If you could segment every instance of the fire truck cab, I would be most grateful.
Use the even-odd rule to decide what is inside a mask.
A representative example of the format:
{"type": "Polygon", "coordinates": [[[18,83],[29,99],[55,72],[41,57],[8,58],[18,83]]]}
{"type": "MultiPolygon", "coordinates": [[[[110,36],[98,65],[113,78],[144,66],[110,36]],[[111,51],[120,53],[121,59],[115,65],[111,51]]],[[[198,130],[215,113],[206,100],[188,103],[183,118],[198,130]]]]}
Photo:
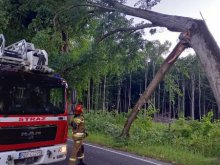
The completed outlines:
{"type": "Polygon", "coordinates": [[[66,81],[58,75],[54,74],[52,69],[48,67],[48,56],[45,50],[36,49],[33,44],[22,40],[9,46],[5,47],[5,41],[4,36],[0,33],[0,165],[5,165],[48,164],[66,159],[67,150],[66,143],[68,130],[67,117],[67,103],[66,101],[67,85],[66,81]]]}

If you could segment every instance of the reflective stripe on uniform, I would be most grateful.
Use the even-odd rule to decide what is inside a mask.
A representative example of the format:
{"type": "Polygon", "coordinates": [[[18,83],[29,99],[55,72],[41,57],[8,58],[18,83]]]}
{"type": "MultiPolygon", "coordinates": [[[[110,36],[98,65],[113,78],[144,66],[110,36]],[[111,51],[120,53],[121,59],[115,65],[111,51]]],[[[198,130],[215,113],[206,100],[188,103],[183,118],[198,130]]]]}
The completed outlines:
{"type": "Polygon", "coordinates": [[[80,159],[83,159],[84,158],[84,154],[82,154],[82,156],[76,158],[80,159]]]}
{"type": "Polygon", "coordinates": [[[77,145],[78,144],[82,141],[76,141],[77,145]]]}
{"type": "Polygon", "coordinates": [[[81,123],[81,119],[77,118],[72,119],[74,120],[74,122],[78,124],[81,123]]]}
{"type": "Polygon", "coordinates": [[[74,162],[78,159],[74,158],[69,158],[69,161],[72,161],[74,162]]]}
{"type": "Polygon", "coordinates": [[[81,138],[85,137],[85,133],[73,133],[73,137],[80,138],[81,138]]]}

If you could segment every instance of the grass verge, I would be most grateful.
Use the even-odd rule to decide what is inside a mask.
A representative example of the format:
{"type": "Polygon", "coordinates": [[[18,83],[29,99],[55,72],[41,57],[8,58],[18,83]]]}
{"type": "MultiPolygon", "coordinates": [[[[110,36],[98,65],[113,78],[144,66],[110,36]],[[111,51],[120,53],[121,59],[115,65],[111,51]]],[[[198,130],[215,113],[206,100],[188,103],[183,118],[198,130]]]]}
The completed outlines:
{"type": "MultiPolygon", "coordinates": [[[[88,137],[86,138],[86,142],[90,142],[91,143],[116,149],[133,153],[142,156],[144,156],[171,163],[173,164],[184,165],[220,165],[219,159],[218,161],[217,158],[205,157],[197,153],[193,153],[188,151],[188,150],[181,148],[174,148],[173,146],[159,145],[150,145],[146,146],[139,143],[130,143],[129,140],[119,140],[108,136],[98,132],[93,132],[95,133],[90,133],[88,137]]],[[[69,134],[70,139],[71,138],[71,134],[69,134]]]]}

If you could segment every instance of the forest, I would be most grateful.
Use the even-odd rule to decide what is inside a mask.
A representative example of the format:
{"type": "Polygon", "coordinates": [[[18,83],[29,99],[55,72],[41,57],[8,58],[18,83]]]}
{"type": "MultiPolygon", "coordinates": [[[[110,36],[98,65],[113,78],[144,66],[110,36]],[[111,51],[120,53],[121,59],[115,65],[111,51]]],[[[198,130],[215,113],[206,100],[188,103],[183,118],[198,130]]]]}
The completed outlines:
{"type": "MultiPolygon", "coordinates": [[[[133,15],[132,9],[124,7],[125,1],[105,0],[101,1],[97,0],[85,1],[87,0],[37,0],[33,1],[27,0],[0,0],[0,33],[4,34],[7,46],[15,42],[24,39],[35,44],[36,48],[45,49],[49,55],[49,65],[58,73],[67,80],[69,89],[76,89],[77,93],[77,99],[83,102],[86,112],[94,112],[101,113],[110,112],[110,114],[127,117],[141,96],[155,76],[164,61],[171,50],[172,44],[167,36],[167,42],[162,43],[158,40],[149,40],[145,37],[146,33],[153,35],[158,32],[155,26],[162,26],[162,24],[152,21],[152,24],[142,22],[138,24],[131,18],[127,17],[127,14],[133,15]]],[[[218,106],[218,100],[216,100],[215,85],[210,84],[210,79],[198,54],[189,54],[186,56],[181,56],[174,64],[146,103],[143,104],[140,111],[143,116],[152,118],[152,120],[165,122],[165,123],[180,119],[197,120],[209,124],[219,117],[218,106]]],[[[151,0],[147,1],[141,0],[137,2],[136,6],[145,11],[150,10],[161,1],[159,0],[151,0]]],[[[174,27],[164,24],[169,30],[181,32],[186,28],[174,27]]],[[[87,115],[88,119],[92,118],[88,113],[87,115]]],[[[212,153],[218,153],[218,148],[212,153]]],[[[205,134],[206,128],[203,133],[205,134]]]]}
{"type": "MultiPolygon", "coordinates": [[[[142,29],[125,31],[121,31],[113,33],[113,29],[134,26],[134,20],[126,18],[126,15],[119,13],[104,13],[100,11],[91,10],[84,8],[71,8],[64,12],[63,9],[70,4],[79,5],[77,1],[56,1],[51,0],[31,2],[27,0],[17,1],[5,1],[1,1],[0,23],[0,32],[4,34],[8,45],[19,40],[24,39],[35,44],[38,48],[45,49],[48,53],[50,66],[56,70],[63,77],[67,80],[70,88],[76,88],[78,95],[78,99],[82,100],[87,110],[117,111],[117,113],[123,112],[127,112],[132,108],[155,75],[170,50],[171,44],[168,37],[166,42],[162,43],[158,40],[153,41],[149,41],[143,37],[146,32],[142,29]],[[113,35],[105,36],[108,32],[112,32],[113,35]]],[[[203,69],[195,53],[187,56],[183,57],[178,60],[150,98],[149,103],[142,108],[146,110],[149,105],[155,108],[154,117],[171,118],[188,117],[194,119],[199,119],[210,111],[217,115],[217,105],[203,69]]],[[[148,32],[153,34],[155,29],[150,29],[148,32]]]]}

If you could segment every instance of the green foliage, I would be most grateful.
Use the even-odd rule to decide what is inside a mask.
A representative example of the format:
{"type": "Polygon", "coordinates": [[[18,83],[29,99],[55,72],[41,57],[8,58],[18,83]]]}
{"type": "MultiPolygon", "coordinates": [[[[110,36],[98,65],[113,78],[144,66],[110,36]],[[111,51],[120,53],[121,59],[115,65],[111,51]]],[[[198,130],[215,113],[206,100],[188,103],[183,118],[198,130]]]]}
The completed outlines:
{"type": "MultiPolygon", "coordinates": [[[[118,137],[119,133],[118,128],[122,128],[122,122],[116,122],[121,120],[124,115],[118,115],[114,116],[110,113],[90,113],[86,115],[87,128],[92,135],[92,138],[88,137],[90,140],[100,144],[108,145],[109,146],[123,149],[138,153],[142,155],[151,156],[174,162],[181,164],[194,164],[203,165],[212,164],[219,164],[214,158],[210,159],[209,156],[218,156],[219,151],[219,147],[212,145],[220,138],[214,139],[219,136],[219,123],[212,123],[215,127],[215,131],[213,128],[210,134],[213,138],[207,138],[202,134],[198,133],[201,129],[205,123],[196,121],[187,121],[183,119],[180,119],[170,126],[166,124],[155,123],[150,120],[151,124],[150,126],[145,124],[147,119],[140,115],[132,127],[132,133],[130,139],[125,139],[118,137]],[[104,139],[109,139],[107,141],[104,139]],[[96,138],[93,136],[96,135],[96,138]],[[218,131],[216,130],[218,127],[218,131]]],[[[209,115],[203,118],[207,122],[209,122],[210,117],[209,115]]]]}
{"type": "Polygon", "coordinates": [[[99,133],[115,138],[115,147],[127,147],[131,146],[135,144],[140,144],[143,146],[164,146],[164,148],[169,147],[181,150],[185,150],[191,153],[198,154],[204,157],[218,157],[220,154],[220,121],[211,122],[213,117],[213,113],[209,112],[206,117],[205,115],[201,122],[194,120],[194,121],[181,118],[170,124],[156,123],[153,122],[151,117],[139,114],[131,129],[130,138],[128,139],[119,138],[120,133],[122,129],[123,123],[125,119],[124,114],[120,114],[115,116],[110,113],[87,113],[86,115],[87,129],[92,133],[99,133]]]}
{"type": "Polygon", "coordinates": [[[4,7],[4,1],[2,0],[0,0],[0,34],[4,32],[2,31],[5,30],[6,26],[7,28],[8,22],[9,17],[7,12],[5,8],[4,7]]]}
{"type": "Polygon", "coordinates": [[[174,76],[177,76],[175,75],[170,74],[166,76],[165,79],[166,86],[165,87],[166,91],[169,92],[170,98],[171,101],[174,102],[175,102],[175,94],[179,94],[177,95],[181,96],[183,95],[182,92],[179,87],[176,81],[174,81],[178,79],[174,76]]]}
{"type": "Polygon", "coordinates": [[[139,6],[139,8],[144,9],[149,9],[147,10],[151,9],[151,8],[159,3],[160,3],[161,0],[139,0],[135,5],[135,6],[139,6]]]}
{"type": "Polygon", "coordinates": [[[211,121],[212,121],[214,115],[212,111],[211,111],[205,116],[203,116],[202,121],[202,125],[203,123],[201,130],[202,128],[202,132],[204,136],[209,136],[210,131],[212,130],[214,126],[211,121]]]}
{"type": "Polygon", "coordinates": [[[173,134],[174,138],[186,138],[190,137],[193,131],[191,127],[186,123],[184,119],[180,119],[177,121],[176,122],[174,126],[171,130],[172,134],[173,134]]]}
{"type": "Polygon", "coordinates": [[[209,112],[207,115],[203,117],[201,122],[197,121],[187,121],[183,119],[177,120],[171,129],[171,132],[173,136],[173,143],[174,141],[177,146],[177,144],[189,149],[195,152],[198,152],[204,155],[211,156],[219,156],[220,151],[219,148],[220,150],[219,144],[220,146],[219,137],[219,132],[220,130],[218,126],[219,126],[219,122],[217,121],[213,123],[211,122],[213,117],[213,112],[209,112]]]}
{"type": "Polygon", "coordinates": [[[96,112],[92,113],[87,113],[85,114],[86,122],[86,129],[90,132],[100,132],[113,137],[119,136],[120,133],[122,129],[121,125],[116,124],[121,122],[121,117],[117,117],[117,116],[114,118],[113,114],[109,113],[105,113],[99,112],[95,113],[96,112]]]}
{"type": "MultiPolygon", "coordinates": [[[[110,33],[119,28],[122,29],[134,27],[134,23],[133,19],[128,19],[124,14],[117,12],[106,12],[97,8],[80,6],[88,1],[82,0],[46,0],[42,1],[38,0],[33,1],[27,0],[0,0],[0,33],[4,33],[7,45],[15,42],[23,38],[34,43],[37,48],[44,49],[49,53],[49,64],[57,72],[68,81],[69,87],[77,89],[78,97],[84,101],[91,100],[91,109],[96,105],[100,108],[103,104],[102,100],[104,92],[104,80],[106,80],[105,96],[106,106],[117,102],[116,98],[118,85],[121,84],[121,104],[127,104],[131,94],[131,105],[133,105],[139,97],[139,94],[143,92],[144,88],[152,79],[164,59],[161,55],[167,55],[171,44],[167,41],[162,44],[158,41],[148,41],[143,38],[144,30],[130,31],[120,31],[103,39],[102,37],[110,33]],[[62,49],[67,45],[68,49],[62,49]],[[90,99],[88,97],[88,93],[90,93],[90,99]],[[131,76],[131,84],[129,81],[131,76]],[[96,42],[102,40],[101,42],[96,42]]],[[[200,109],[204,102],[204,107],[211,106],[214,112],[217,108],[207,80],[202,72],[198,70],[199,66],[196,56],[190,56],[178,60],[174,68],[160,85],[160,90],[154,93],[155,106],[160,114],[162,107],[160,103],[164,102],[163,108],[166,112],[167,104],[172,102],[173,113],[176,109],[181,110],[183,96],[187,105],[190,100],[187,93],[190,93],[190,71],[194,73],[201,73],[201,95],[198,94],[198,88],[195,89],[195,105],[200,99],[200,109]],[[185,89],[185,96],[181,93],[184,85],[185,89]],[[161,95],[164,90],[163,97],[161,95]]],[[[136,6],[149,9],[159,3],[159,0],[138,0],[136,6]]],[[[108,7],[113,7],[113,1],[93,0],[99,4],[108,7]]],[[[120,111],[126,112],[129,105],[120,106],[120,111]]],[[[121,3],[126,4],[126,0],[117,0],[121,3]]],[[[209,125],[207,124],[205,130],[209,131],[209,125]]],[[[199,76],[196,75],[196,84],[199,76]]],[[[189,114],[186,109],[182,111],[189,114]]],[[[171,115],[176,116],[179,112],[171,115]]],[[[186,115],[182,113],[183,118],[186,115]]]]}
{"type": "Polygon", "coordinates": [[[61,39],[59,35],[60,34],[54,33],[53,35],[53,30],[50,28],[43,30],[37,32],[33,37],[31,42],[34,43],[37,48],[46,50],[49,55],[49,61],[50,59],[50,55],[59,52],[60,47],[61,43],[61,39]]]}

